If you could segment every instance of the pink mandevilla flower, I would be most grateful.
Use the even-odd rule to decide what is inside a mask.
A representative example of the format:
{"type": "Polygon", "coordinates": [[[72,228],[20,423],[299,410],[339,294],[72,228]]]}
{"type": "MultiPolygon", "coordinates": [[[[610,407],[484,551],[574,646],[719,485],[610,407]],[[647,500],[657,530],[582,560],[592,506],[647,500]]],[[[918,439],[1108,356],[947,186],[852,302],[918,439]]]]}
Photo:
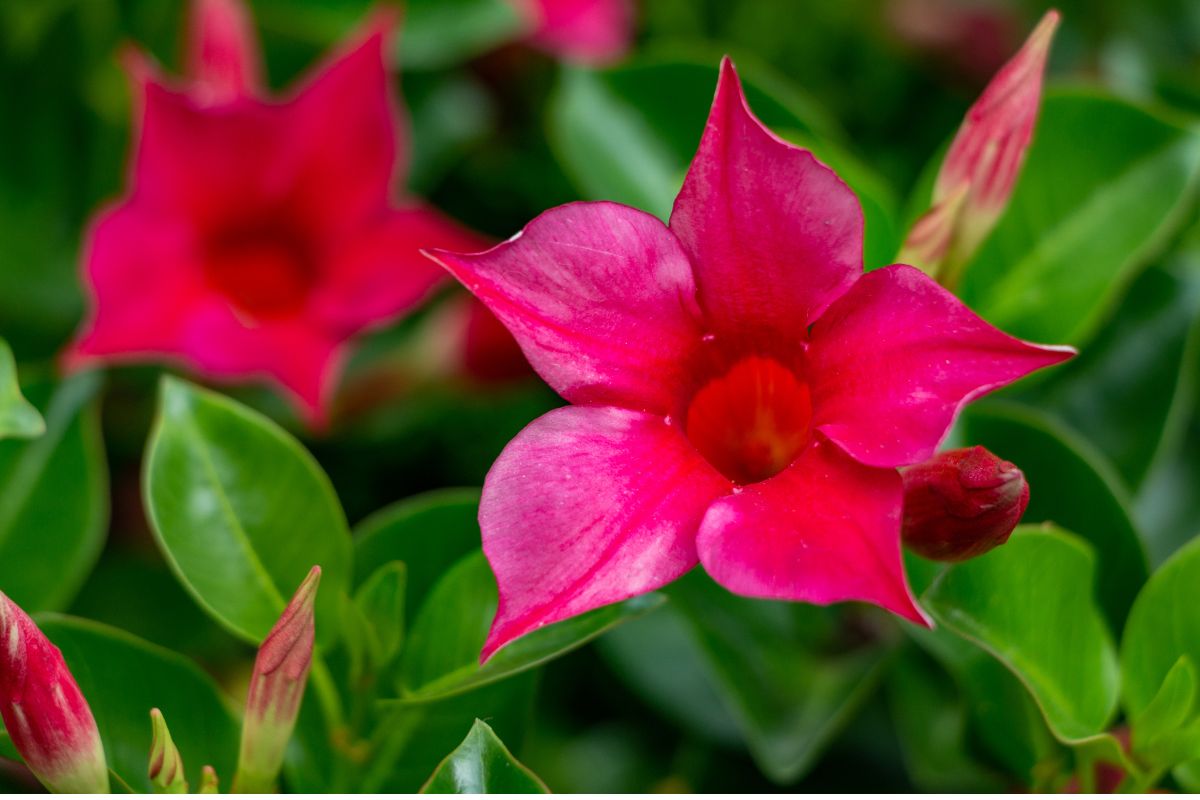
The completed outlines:
{"type": "Polygon", "coordinates": [[[529,38],[532,44],[564,59],[589,63],[602,63],[615,60],[627,52],[633,32],[633,0],[511,0],[512,4],[532,23],[533,31],[529,38]]]}
{"type": "Polygon", "coordinates": [[[381,14],[356,40],[281,101],[266,98],[260,80],[260,60],[247,13],[238,0],[196,0],[186,81],[169,84],[141,57],[132,60],[141,105],[140,128],[126,197],[95,220],[85,258],[85,280],[93,295],[92,312],[69,356],[68,361],[176,359],[213,379],[269,378],[287,391],[313,424],[322,424],[348,340],[367,327],[393,319],[423,300],[444,275],[419,255],[419,245],[480,248],[485,242],[413,199],[395,207],[390,198],[403,164],[403,143],[384,57],[391,19],[381,14]]]}
{"type": "Polygon", "coordinates": [[[706,129],[667,226],[649,214],[615,203],[574,203],[545,212],[509,241],[475,256],[438,252],[433,255],[486,303],[512,332],[539,374],[573,405],[539,417],[509,444],[486,478],[480,510],[483,546],[499,583],[499,606],[482,657],[537,627],[663,586],[700,563],[716,581],[737,594],[819,603],[863,599],[923,624],[903,573],[900,544],[901,480],[897,467],[929,459],[964,403],[1074,352],[1022,342],[991,327],[919,270],[901,264],[862,274],[863,216],[855,194],[813,155],[774,136],[750,113],[732,63],[725,60],[706,129]]]}

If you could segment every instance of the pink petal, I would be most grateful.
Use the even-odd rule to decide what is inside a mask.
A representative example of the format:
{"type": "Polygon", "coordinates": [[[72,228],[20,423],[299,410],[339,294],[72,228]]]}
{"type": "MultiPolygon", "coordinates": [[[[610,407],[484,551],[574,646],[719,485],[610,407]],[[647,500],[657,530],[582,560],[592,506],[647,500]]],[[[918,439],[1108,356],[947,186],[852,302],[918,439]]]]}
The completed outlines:
{"type": "Polygon", "coordinates": [[[672,414],[688,380],[686,358],[702,337],[691,267],[677,240],[658,219],[640,211],[613,203],[573,203],[544,212],[515,237],[484,253],[469,256],[437,251],[432,256],[481,299],[514,335],[534,369],[557,391],[572,403],[620,406],[672,414]]]}
{"type": "Polygon", "coordinates": [[[193,90],[204,93],[210,103],[222,103],[243,95],[256,95],[262,92],[261,60],[253,25],[247,9],[241,0],[193,0],[186,58],[187,65],[186,74],[192,82],[193,90]]]}
{"type": "Polygon", "coordinates": [[[1064,361],[1076,352],[1068,347],[1050,347],[1023,342],[995,329],[923,273],[913,267],[896,265],[866,274],[816,322],[812,330],[809,365],[813,390],[814,426],[866,465],[894,467],[920,462],[932,456],[963,404],[1012,382],[1037,369],[1064,361]]]}
{"type": "Polygon", "coordinates": [[[499,585],[499,608],[481,657],[485,659],[506,643],[541,626],[661,587],[695,566],[694,535],[705,510],[714,499],[729,491],[729,483],[697,456],[678,430],[659,417],[623,409],[596,407],[569,407],[555,410],[533,422],[508,445],[487,476],[479,509],[484,549],[499,585]]]}
{"type": "Polygon", "coordinates": [[[457,250],[480,250],[490,245],[489,241],[428,206],[414,204],[399,210],[384,212],[373,225],[366,226],[333,248],[333,260],[326,279],[314,301],[314,311],[324,323],[349,335],[369,325],[391,319],[411,309],[428,296],[435,287],[447,279],[445,272],[421,253],[421,247],[436,247],[457,250]]]}
{"type": "Polygon", "coordinates": [[[693,262],[702,305],[714,326],[744,334],[752,326],[769,336],[796,342],[804,340],[808,326],[862,271],[863,216],[856,196],[837,176],[805,150],[786,143],[767,130],[750,112],[732,63],[725,58],[707,127],[674,207],[670,224],[693,262]]]}
{"type": "Polygon", "coordinates": [[[385,205],[404,157],[407,123],[402,121],[385,61],[393,18],[388,14],[382,13],[368,26],[365,35],[336,54],[302,86],[288,106],[289,136],[303,143],[306,152],[296,198],[302,213],[326,223],[347,220],[353,225],[364,215],[385,205]]]}
{"type": "Polygon", "coordinates": [[[173,218],[164,217],[143,206],[126,203],[103,212],[93,224],[87,243],[83,279],[92,297],[92,313],[67,359],[76,363],[106,356],[134,358],[177,351],[183,327],[200,286],[193,231],[173,218]]]}
{"type": "Polygon", "coordinates": [[[740,492],[716,501],[705,515],[695,542],[700,560],[713,579],[736,594],[822,604],[856,599],[873,603],[919,624],[927,624],[907,585],[902,564],[900,542],[901,478],[895,471],[872,468],[857,463],[828,441],[817,439],[790,467],[769,480],[744,487],[740,492]]]}
{"type": "Polygon", "coordinates": [[[589,63],[602,63],[617,59],[627,51],[633,34],[633,10],[631,0],[520,0],[516,4],[534,19],[536,28],[530,39],[534,44],[564,59],[589,63]]]}

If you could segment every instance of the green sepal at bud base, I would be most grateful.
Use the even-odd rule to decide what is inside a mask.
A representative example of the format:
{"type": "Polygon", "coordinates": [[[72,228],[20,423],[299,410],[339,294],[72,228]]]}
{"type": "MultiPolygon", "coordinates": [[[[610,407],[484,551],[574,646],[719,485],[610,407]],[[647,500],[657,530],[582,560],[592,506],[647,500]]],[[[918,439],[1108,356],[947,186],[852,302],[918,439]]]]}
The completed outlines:
{"type": "Polygon", "coordinates": [[[103,746],[93,715],[58,648],[51,643],[26,613],[0,591],[0,715],[13,744],[30,770],[46,788],[55,793],[108,793],[110,784],[103,746]]]}
{"type": "Polygon", "coordinates": [[[320,566],[314,566],[302,583],[259,649],[250,683],[242,732],[240,753],[232,790],[241,793],[266,793],[274,791],[286,749],[296,723],[312,660],[315,630],[314,606],[321,573],[320,566]]]}
{"type": "Polygon", "coordinates": [[[915,222],[896,260],[919,268],[952,290],[960,280],[962,271],[996,224],[1009,201],[1030,145],[1039,109],[1046,61],[1059,18],[1058,11],[1048,11],[1020,50],[994,77],[974,105],[970,108],[945,157],[935,183],[930,209],[915,222]]]}
{"type": "Polygon", "coordinates": [[[152,730],[152,741],[149,761],[148,774],[155,793],[180,794],[188,793],[188,787],[182,758],[172,738],[165,720],[160,710],[156,708],[150,711],[152,730]]]}

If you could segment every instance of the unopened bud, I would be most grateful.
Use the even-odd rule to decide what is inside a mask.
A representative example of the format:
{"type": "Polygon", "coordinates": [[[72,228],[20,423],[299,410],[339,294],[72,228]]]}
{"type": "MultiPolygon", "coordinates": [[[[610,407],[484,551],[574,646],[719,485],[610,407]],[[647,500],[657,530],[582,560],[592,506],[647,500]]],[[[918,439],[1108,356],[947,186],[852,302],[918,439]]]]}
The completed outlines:
{"type": "Polygon", "coordinates": [[[902,536],[905,545],[923,557],[939,561],[961,561],[981,555],[1006,542],[1023,515],[1029,500],[1029,489],[1023,473],[1015,465],[999,458],[981,446],[939,453],[928,461],[903,470],[904,491],[902,536]]]}
{"type": "Polygon", "coordinates": [[[995,225],[1007,205],[1030,145],[1040,104],[1045,65],[1059,16],[1057,11],[1048,11],[1018,53],[997,73],[966,116],[947,153],[935,183],[931,208],[914,224],[897,260],[917,266],[952,289],[958,282],[962,270],[995,225]]]}
{"type": "Polygon", "coordinates": [[[205,765],[202,769],[200,786],[197,794],[219,794],[219,778],[214,768],[210,765],[205,765]]]}
{"type": "Polygon", "coordinates": [[[151,709],[152,737],[148,774],[155,793],[175,793],[184,794],[188,792],[188,785],[181,756],[172,738],[164,717],[159,709],[151,709]]]}
{"type": "Polygon", "coordinates": [[[23,610],[0,591],[0,713],[13,744],[35,776],[51,791],[59,793],[108,793],[109,781],[103,747],[93,715],[58,648],[51,643],[23,610]]]}
{"type": "Polygon", "coordinates": [[[233,792],[264,793],[273,791],[298,715],[312,660],[315,630],[314,607],[321,570],[314,566],[261,646],[257,656],[248,694],[237,772],[233,782],[233,792]]]}

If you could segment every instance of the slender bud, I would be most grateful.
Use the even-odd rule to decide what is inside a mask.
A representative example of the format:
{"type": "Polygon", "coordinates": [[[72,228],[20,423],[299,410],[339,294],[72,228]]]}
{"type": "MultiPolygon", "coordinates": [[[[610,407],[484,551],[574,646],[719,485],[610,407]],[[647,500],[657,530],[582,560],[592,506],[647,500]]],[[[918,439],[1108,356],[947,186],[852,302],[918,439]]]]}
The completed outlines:
{"type": "Polygon", "coordinates": [[[108,773],[102,744],[93,715],[59,650],[43,634],[24,611],[0,591],[0,713],[13,744],[35,776],[50,790],[57,793],[107,793],[109,789],[108,773]]]}
{"type": "Polygon", "coordinates": [[[214,768],[210,765],[204,765],[202,769],[200,786],[198,792],[200,794],[219,794],[219,778],[214,768]]]}
{"type": "Polygon", "coordinates": [[[155,708],[150,711],[152,727],[152,739],[148,773],[155,793],[188,794],[188,785],[181,756],[173,741],[164,717],[159,709],[155,708]]]}
{"type": "Polygon", "coordinates": [[[930,460],[904,470],[903,541],[914,552],[926,558],[939,561],[961,561],[981,555],[1006,542],[1026,509],[1029,497],[1029,487],[1021,470],[1011,463],[1000,459],[985,448],[977,446],[937,454],[930,460]]]}
{"type": "Polygon", "coordinates": [[[314,607],[321,571],[318,566],[314,566],[259,649],[250,685],[242,734],[239,760],[232,791],[248,793],[265,793],[273,791],[300,708],[312,659],[315,632],[314,607]]]}
{"type": "Polygon", "coordinates": [[[897,260],[919,267],[951,289],[958,283],[963,268],[990,232],[1007,206],[1031,141],[1041,99],[1044,70],[1052,39],[1060,19],[1057,10],[1047,12],[1019,52],[998,72],[968,113],[949,149],[936,181],[930,210],[914,224],[897,260]]]}

